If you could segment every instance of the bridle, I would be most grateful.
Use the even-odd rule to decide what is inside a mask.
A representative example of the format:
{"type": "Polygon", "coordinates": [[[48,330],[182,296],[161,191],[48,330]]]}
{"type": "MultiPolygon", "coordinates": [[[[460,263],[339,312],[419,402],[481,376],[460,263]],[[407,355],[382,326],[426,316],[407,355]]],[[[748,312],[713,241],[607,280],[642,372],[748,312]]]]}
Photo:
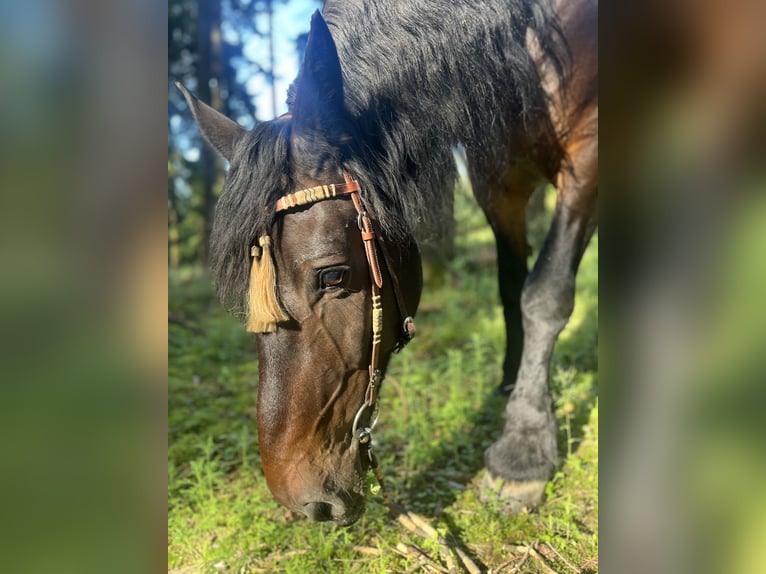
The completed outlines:
{"type": "Polygon", "coordinates": [[[378,460],[372,449],[372,432],[377,422],[379,414],[378,392],[383,377],[379,365],[383,326],[383,314],[381,296],[383,280],[378,252],[382,253],[382,260],[387,270],[392,286],[401,321],[401,331],[398,337],[395,350],[401,350],[416,334],[413,317],[408,314],[397,276],[394,272],[391,259],[384,242],[377,239],[372,220],[359,195],[360,186],[348,173],[344,172],[345,183],[321,185],[300,190],[282,197],[276,201],[275,212],[279,213],[298,207],[333,198],[350,197],[357,212],[357,223],[363,242],[371,280],[372,318],[372,344],[368,383],[363,403],[355,415],[352,426],[352,437],[359,441],[361,447],[365,448],[372,468],[382,485],[382,480],[378,470],[378,460]],[[361,418],[366,411],[370,412],[370,423],[366,426],[360,426],[361,418]]]}
{"type": "MultiPolygon", "coordinates": [[[[276,213],[324,200],[348,196],[352,201],[357,213],[357,223],[364,246],[371,282],[372,314],[372,344],[368,381],[364,401],[354,417],[351,434],[353,440],[358,440],[361,449],[366,450],[371,468],[380,486],[383,504],[395,518],[411,532],[415,532],[446,546],[443,539],[423,518],[406,510],[402,505],[392,503],[387,493],[378,459],[372,448],[372,432],[376,425],[379,414],[378,391],[383,377],[379,366],[380,350],[383,328],[383,314],[381,298],[383,283],[379,253],[388,273],[401,321],[401,330],[397,338],[395,352],[399,351],[413,339],[416,333],[413,317],[408,314],[404,298],[385,242],[377,239],[373,222],[359,195],[360,186],[348,173],[344,172],[345,183],[314,186],[284,196],[277,200],[275,207],[276,213]],[[370,411],[370,421],[367,426],[360,426],[361,418],[366,411],[370,411]]],[[[479,571],[478,567],[460,552],[459,557],[470,571],[479,571]]],[[[444,548],[448,556],[450,549],[444,548]]]]}

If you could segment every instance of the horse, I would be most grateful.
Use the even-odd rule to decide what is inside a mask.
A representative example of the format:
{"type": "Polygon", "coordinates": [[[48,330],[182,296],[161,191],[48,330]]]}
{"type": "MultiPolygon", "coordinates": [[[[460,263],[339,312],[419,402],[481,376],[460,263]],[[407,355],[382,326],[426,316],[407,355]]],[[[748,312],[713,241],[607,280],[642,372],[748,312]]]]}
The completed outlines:
{"type": "Polygon", "coordinates": [[[557,427],[547,380],[554,342],[572,314],[578,265],[597,223],[598,127],[597,64],[597,2],[589,0],[391,0],[328,0],[312,17],[304,61],[288,93],[288,113],[247,130],[199,100],[178,84],[206,141],[230,162],[211,231],[210,266],[221,301],[255,333],[259,365],[257,424],[263,472],[273,496],[283,505],[314,520],[350,525],[365,513],[364,475],[378,464],[370,439],[377,419],[377,396],[391,356],[415,335],[414,318],[422,290],[421,262],[414,228],[433,219],[456,177],[454,146],[464,146],[472,190],[494,233],[497,244],[499,287],[506,326],[506,349],[498,391],[509,396],[495,442],[485,452],[484,486],[513,512],[539,505],[557,464],[557,427]],[[553,220],[533,269],[528,271],[525,206],[534,189],[546,181],[557,189],[553,220]]]}

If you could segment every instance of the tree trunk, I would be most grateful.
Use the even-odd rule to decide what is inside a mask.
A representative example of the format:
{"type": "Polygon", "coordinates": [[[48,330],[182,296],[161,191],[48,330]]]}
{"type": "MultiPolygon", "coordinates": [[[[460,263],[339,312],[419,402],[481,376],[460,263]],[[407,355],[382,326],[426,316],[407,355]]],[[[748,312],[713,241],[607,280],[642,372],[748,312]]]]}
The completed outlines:
{"type": "MultiPolygon", "coordinates": [[[[198,91],[200,99],[215,108],[221,110],[220,83],[223,79],[223,73],[221,47],[221,5],[219,1],[198,0],[198,52],[199,58],[197,67],[198,91]]],[[[202,235],[200,245],[199,258],[202,263],[208,263],[208,247],[214,212],[216,197],[214,191],[217,173],[216,158],[215,153],[206,145],[202,145],[201,151],[202,199],[201,203],[202,235]]]]}

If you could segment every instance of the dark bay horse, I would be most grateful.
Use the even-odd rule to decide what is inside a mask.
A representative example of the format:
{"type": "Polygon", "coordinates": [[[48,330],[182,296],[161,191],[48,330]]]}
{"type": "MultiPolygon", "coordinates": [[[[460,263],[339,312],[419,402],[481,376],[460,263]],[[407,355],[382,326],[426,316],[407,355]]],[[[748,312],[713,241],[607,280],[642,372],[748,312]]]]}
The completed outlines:
{"type": "Polygon", "coordinates": [[[415,334],[412,320],[421,292],[420,257],[413,235],[414,225],[431,217],[456,177],[452,149],[457,143],[465,147],[473,191],[495,233],[507,337],[501,389],[510,395],[496,440],[485,453],[486,482],[514,511],[539,504],[557,460],[556,425],[548,383],[549,362],[556,339],[572,314],[577,267],[596,225],[597,163],[597,3],[586,0],[392,0],[327,0],[323,15],[314,14],[304,64],[288,95],[290,113],[247,131],[183,91],[204,137],[230,162],[211,237],[211,266],[221,298],[256,334],[259,358],[258,427],[264,473],[272,493],[282,504],[315,519],[351,524],[364,512],[364,474],[376,461],[370,442],[378,391],[391,353],[415,334]],[[537,185],[546,181],[556,184],[557,200],[553,221],[533,270],[528,273],[524,206],[537,185]]]}

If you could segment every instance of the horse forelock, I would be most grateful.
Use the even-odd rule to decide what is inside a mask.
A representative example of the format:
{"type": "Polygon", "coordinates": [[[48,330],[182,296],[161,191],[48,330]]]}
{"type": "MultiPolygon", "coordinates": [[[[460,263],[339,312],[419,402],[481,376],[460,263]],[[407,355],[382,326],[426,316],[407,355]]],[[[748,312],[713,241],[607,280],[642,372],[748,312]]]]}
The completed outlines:
{"type": "Polygon", "coordinates": [[[260,123],[237,143],[225,181],[223,190],[217,202],[214,221],[210,239],[210,267],[218,294],[225,307],[244,320],[247,315],[246,307],[251,266],[251,246],[256,245],[259,236],[268,235],[274,220],[274,203],[278,197],[293,190],[294,185],[290,171],[289,142],[291,127],[290,119],[260,123]]]}

